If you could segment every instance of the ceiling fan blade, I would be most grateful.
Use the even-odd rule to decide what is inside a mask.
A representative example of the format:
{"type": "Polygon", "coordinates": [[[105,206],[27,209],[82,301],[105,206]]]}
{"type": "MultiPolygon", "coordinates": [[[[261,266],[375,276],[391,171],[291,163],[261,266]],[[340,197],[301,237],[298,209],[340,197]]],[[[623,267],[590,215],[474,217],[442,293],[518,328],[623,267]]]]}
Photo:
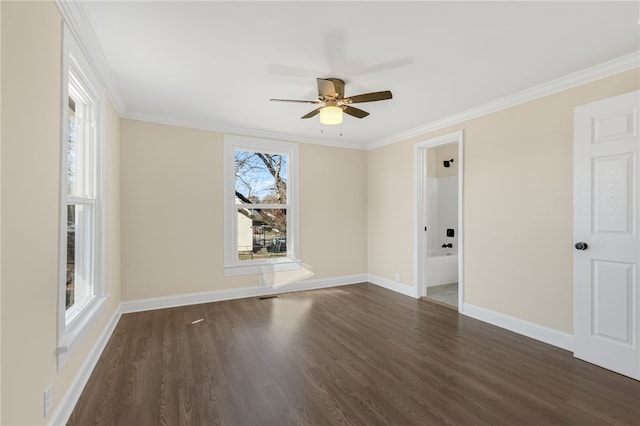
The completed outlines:
{"type": "Polygon", "coordinates": [[[316,100],[312,101],[305,100],[301,100],[281,99],[270,99],[270,101],[287,102],[304,103],[317,104],[322,102],[316,100]]]}
{"type": "Polygon", "coordinates": [[[392,99],[392,95],[391,91],[382,91],[378,92],[375,92],[358,95],[348,97],[344,99],[344,103],[359,103],[377,101],[383,100],[392,99]]]}
{"type": "Polygon", "coordinates": [[[369,113],[363,110],[354,107],[348,106],[342,106],[342,108],[344,112],[345,113],[358,118],[361,119],[369,115],[369,113]]]}
{"type": "Polygon", "coordinates": [[[310,118],[318,114],[322,108],[323,107],[321,107],[312,111],[301,117],[301,119],[305,119],[310,118]]]}

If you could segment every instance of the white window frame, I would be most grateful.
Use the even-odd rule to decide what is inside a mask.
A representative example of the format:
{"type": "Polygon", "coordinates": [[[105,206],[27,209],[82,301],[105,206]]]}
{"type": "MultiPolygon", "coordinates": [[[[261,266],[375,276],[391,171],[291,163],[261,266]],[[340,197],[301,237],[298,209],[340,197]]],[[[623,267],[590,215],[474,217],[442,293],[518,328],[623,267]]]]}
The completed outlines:
{"type": "MultiPolygon", "coordinates": [[[[225,225],[224,244],[225,275],[228,276],[296,270],[301,268],[299,236],[299,207],[298,172],[298,144],[289,142],[278,141],[233,135],[224,135],[224,221],[225,225]],[[235,150],[274,154],[287,155],[287,256],[278,258],[239,261],[237,251],[237,208],[235,192],[235,150]]],[[[262,208],[283,208],[278,205],[263,205],[262,208]]]]}
{"type": "Polygon", "coordinates": [[[76,346],[83,334],[95,319],[104,305],[107,296],[104,291],[104,208],[103,204],[104,116],[105,94],[94,72],[68,27],[64,25],[63,30],[63,48],[61,98],[62,104],[60,194],[59,273],[57,321],[57,346],[56,350],[58,370],[62,368],[76,346]],[[70,83],[90,105],[92,119],[88,129],[93,139],[93,152],[84,153],[95,158],[94,169],[88,182],[92,190],[83,195],[72,196],[67,194],[67,149],[70,83]],[[88,259],[89,275],[88,291],[90,295],[81,303],[66,309],[67,239],[67,208],[69,204],[85,205],[93,209],[87,240],[92,243],[80,254],[88,259]]]}

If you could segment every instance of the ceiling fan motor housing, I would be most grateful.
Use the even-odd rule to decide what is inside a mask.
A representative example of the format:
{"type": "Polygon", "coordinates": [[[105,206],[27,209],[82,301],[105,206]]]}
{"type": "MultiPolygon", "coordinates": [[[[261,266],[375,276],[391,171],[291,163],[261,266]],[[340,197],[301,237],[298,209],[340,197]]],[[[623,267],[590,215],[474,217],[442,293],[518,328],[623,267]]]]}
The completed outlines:
{"type": "Polygon", "coordinates": [[[345,84],[343,80],[336,78],[329,78],[325,79],[317,79],[318,83],[319,99],[324,101],[329,100],[339,100],[344,98],[344,88],[345,84]]]}

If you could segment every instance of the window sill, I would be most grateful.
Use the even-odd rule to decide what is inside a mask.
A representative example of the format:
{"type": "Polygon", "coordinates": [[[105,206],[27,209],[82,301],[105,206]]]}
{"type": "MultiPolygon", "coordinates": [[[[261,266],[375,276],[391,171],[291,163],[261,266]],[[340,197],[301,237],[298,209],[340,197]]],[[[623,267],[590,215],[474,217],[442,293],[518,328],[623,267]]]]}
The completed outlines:
{"type": "Polygon", "coordinates": [[[288,258],[286,259],[282,259],[275,261],[263,262],[265,261],[247,261],[241,264],[225,265],[225,276],[233,276],[253,274],[268,273],[297,270],[301,269],[301,262],[302,261],[288,258]]]}
{"type": "Polygon", "coordinates": [[[78,313],[70,323],[66,325],[64,334],[59,336],[58,343],[56,350],[58,371],[60,371],[77,346],[82,337],[97,317],[103,308],[109,295],[99,297],[95,297],[84,307],[82,311],[78,313]]]}

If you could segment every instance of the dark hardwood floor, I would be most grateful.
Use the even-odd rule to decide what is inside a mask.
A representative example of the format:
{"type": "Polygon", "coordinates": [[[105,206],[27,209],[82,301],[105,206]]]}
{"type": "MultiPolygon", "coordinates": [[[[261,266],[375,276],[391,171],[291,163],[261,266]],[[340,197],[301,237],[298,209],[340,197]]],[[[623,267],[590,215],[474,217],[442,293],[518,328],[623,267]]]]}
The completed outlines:
{"type": "Polygon", "coordinates": [[[385,424],[406,425],[640,425],[640,383],[574,358],[571,353],[461,315],[452,309],[424,300],[415,300],[369,284],[359,284],[335,288],[286,294],[267,299],[250,298],[123,315],[69,421],[68,425],[331,425],[338,424],[369,425],[385,424]]]}

